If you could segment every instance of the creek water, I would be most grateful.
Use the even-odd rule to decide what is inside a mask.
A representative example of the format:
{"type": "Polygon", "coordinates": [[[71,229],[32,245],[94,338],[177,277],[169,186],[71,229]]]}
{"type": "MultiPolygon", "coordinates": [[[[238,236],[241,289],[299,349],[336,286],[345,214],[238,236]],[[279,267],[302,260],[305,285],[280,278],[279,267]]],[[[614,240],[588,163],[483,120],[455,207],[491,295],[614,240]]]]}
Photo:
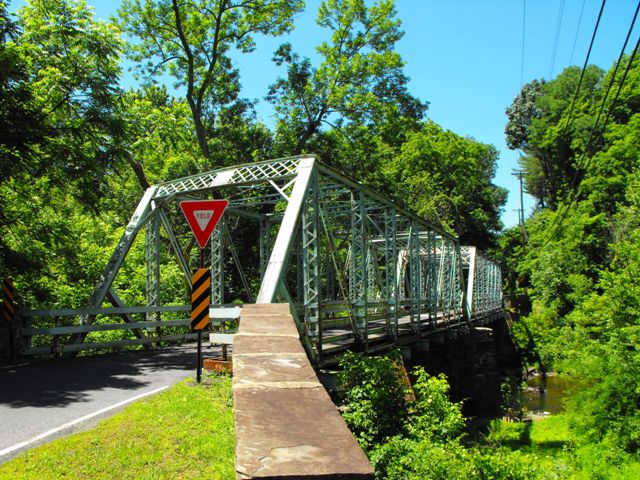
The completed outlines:
{"type": "Polygon", "coordinates": [[[527,389],[524,394],[527,407],[534,413],[538,413],[547,412],[553,414],[559,413],[564,410],[564,406],[563,402],[567,394],[572,390],[575,385],[575,381],[552,374],[548,374],[545,381],[542,375],[538,374],[527,379],[527,389]]]}

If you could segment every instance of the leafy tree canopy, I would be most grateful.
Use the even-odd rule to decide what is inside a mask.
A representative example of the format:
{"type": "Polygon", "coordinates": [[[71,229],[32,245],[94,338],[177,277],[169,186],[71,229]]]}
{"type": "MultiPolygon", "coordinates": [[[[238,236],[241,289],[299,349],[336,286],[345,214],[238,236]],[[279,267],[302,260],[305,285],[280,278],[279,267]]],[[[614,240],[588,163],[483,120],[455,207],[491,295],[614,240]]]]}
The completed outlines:
{"type": "Polygon", "coordinates": [[[414,210],[437,224],[443,224],[461,237],[461,242],[486,247],[492,243],[492,238],[501,228],[500,215],[502,207],[506,201],[506,190],[493,184],[492,180],[495,173],[498,153],[494,147],[460,136],[428,120],[420,131],[409,134],[406,142],[401,146],[399,154],[386,166],[387,176],[397,198],[404,200],[414,210]]]}
{"type": "Polygon", "coordinates": [[[175,87],[185,90],[185,97],[190,109],[200,150],[205,160],[201,170],[210,169],[217,165],[211,159],[211,146],[212,130],[222,109],[237,102],[240,90],[239,73],[233,66],[230,54],[234,52],[250,52],[255,48],[254,35],[280,35],[293,28],[292,16],[301,10],[304,4],[303,0],[203,0],[185,3],[174,0],[124,0],[119,12],[120,23],[124,31],[135,39],[127,44],[127,55],[136,65],[136,71],[150,81],[167,73],[175,79],[175,87]]]}
{"type": "Polygon", "coordinates": [[[365,125],[379,133],[384,130],[377,127],[399,119],[420,120],[428,106],[410,95],[407,89],[408,78],[403,72],[404,63],[393,47],[403,34],[392,0],[381,0],[368,7],[364,0],[330,0],[321,3],[316,22],[331,33],[331,39],[322,43],[316,48],[323,61],[315,67],[308,58],[300,58],[290,44],[284,44],[274,53],[275,64],[287,66],[287,77],[278,79],[270,88],[268,98],[275,106],[278,117],[278,134],[291,154],[298,154],[304,151],[310,139],[320,133],[323,126],[341,130],[350,125],[365,125]]]}

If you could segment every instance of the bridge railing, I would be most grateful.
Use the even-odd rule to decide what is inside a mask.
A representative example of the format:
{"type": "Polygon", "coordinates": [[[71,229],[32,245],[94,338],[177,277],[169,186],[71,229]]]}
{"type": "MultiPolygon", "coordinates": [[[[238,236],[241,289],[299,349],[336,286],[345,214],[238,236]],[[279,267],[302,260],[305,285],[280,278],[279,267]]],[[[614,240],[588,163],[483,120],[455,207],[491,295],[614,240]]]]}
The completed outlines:
{"type": "Polygon", "coordinates": [[[56,309],[36,310],[22,309],[18,311],[19,323],[24,326],[18,328],[16,334],[22,341],[21,355],[52,355],[91,350],[114,349],[139,345],[162,344],[194,340],[198,334],[190,333],[190,306],[85,308],[81,309],[56,309]],[[92,317],[92,323],[83,323],[83,318],[92,317]],[[156,320],[142,320],[152,314],[156,320]]]}

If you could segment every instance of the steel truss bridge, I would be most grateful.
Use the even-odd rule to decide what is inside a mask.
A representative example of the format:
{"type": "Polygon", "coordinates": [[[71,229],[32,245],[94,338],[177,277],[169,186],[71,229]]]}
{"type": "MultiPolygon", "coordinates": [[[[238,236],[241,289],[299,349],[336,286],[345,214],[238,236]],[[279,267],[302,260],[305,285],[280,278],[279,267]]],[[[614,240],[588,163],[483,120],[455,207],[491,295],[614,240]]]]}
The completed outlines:
{"type": "Polygon", "coordinates": [[[51,345],[23,348],[25,354],[77,351],[88,348],[184,339],[190,335],[161,335],[162,327],[188,325],[188,318],[163,320],[163,314],[188,311],[189,306],[163,306],[163,270],[176,262],[190,288],[192,270],[205,258],[212,271],[212,317],[218,318],[232,300],[247,303],[289,302],[308,356],[316,366],[334,362],[345,349],[373,352],[412,342],[436,332],[488,321],[502,312],[502,284],[500,268],[472,246],[459,246],[458,239],[380,195],[307,155],[224,168],[156,185],[146,190],[90,299],[87,310],[21,311],[27,321],[21,336],[50,335],[51,345]],[[230,204],[202,254],[197,247],[177,206],[181,200],[227,198],[230,204]],[[116,280],[137,236],[143,231],[146,269],[146,306],[127,307],[116,292],[116,280]],[[94,320],[102,315],[122,317],[114,329],[130,329],[136,338],[92,344],[86,335],[108,327],[94,320]],[[40,329],[32,320],[37,317],[73,317],[72,322],[40,329]],[[241,296],[224,291],[231,275],[243,289],[241,296]],[[240,258],[238,243],[252,246],[255,256],[240,258]],[[133,318],[139,314],[145,316],[141,322],[133,318]],[[114,307],[102,307],[108,300],[114,307]]]}

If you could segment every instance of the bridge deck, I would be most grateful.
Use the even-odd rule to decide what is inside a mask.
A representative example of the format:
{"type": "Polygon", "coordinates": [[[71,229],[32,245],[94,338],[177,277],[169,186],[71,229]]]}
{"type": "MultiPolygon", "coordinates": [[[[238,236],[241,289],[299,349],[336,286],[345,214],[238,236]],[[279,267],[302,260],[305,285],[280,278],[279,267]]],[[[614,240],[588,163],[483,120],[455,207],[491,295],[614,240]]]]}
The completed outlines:
{"type": "MultiPolygon", "coordinates": [[[[384,319],[368,322],[368,336],[367,341],[368,351],[374,352],[391,348],[400,344],[407,344],[436,333],[472,324],[482,324],[485,319],[490,319],[501,312],[501,310],[494,310],[475,316],[469,324],[461,317],[456,318],[454,310],[446,316],[446,312],[440,312],[430,320],[428,314],[422,311],[420,322],[415,316],[405,315],[398,317],[396,331],[394,326],[384,319]]],[[[321,366],[336,364],[343,352],[356,346],[356,338],[349,323],[342,323],[322,330],[322,339],[321,366]]]]}

